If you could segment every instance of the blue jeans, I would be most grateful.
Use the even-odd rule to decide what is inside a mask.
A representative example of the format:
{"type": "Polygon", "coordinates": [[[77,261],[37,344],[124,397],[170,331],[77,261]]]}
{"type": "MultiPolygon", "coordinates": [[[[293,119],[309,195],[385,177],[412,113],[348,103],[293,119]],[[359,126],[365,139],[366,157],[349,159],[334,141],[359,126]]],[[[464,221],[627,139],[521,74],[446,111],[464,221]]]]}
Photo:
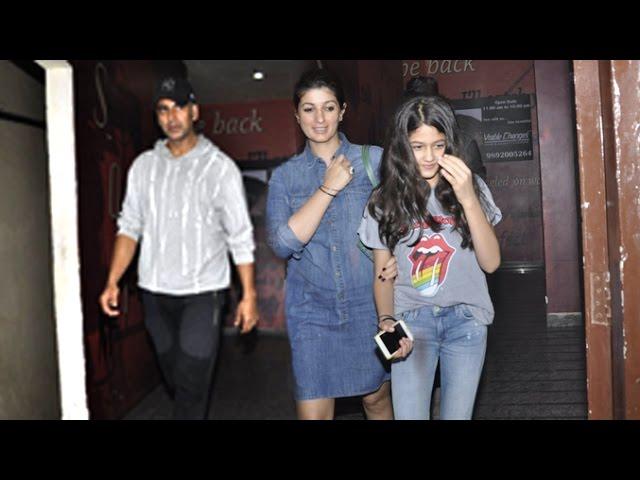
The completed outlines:
{"type": "Polygon", "coordinates": [[[477,390],[485,358],[487,335],[487,326],[476,321],[468,308],[463,304],[448,307],[426,306],[403,314],[403,318],[414,338],[414,346],[408,357],[403,360],[392,363],[391,382],[394,413],[396,419],[428,420],[430,416],[430,406],[435,373],[439,360],[441,374],[440,419],[471,419],[477,390]]]}

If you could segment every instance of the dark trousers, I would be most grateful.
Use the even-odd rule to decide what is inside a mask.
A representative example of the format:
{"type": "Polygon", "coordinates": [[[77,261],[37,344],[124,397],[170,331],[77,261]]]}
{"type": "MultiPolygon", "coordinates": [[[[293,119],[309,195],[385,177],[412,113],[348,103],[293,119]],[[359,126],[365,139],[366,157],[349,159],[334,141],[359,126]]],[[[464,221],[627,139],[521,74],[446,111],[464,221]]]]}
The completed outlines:
{"type": "Polygon", "coordinates": [[[194,295],[177,296],[157,294],[142,290],[142,295],[145,314],[145,324],[153,342],[163,376],[174,397],[174,419],[187,420],[201,420],[207,418],[209,398],[211,388],[213,371],[220,343],[220,319],[224,297],[222,292],[210,292],[194,295]]]}

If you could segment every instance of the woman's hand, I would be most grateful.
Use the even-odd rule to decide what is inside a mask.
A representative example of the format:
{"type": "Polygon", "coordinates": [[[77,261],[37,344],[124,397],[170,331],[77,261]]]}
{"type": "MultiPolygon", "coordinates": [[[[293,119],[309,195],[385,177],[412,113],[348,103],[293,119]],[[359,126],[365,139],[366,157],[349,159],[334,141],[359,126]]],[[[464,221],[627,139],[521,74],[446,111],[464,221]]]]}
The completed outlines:
{"type": "Polygon", "coordinates": [[[324,178],[323,185],[330,190],[330,193],[334,194],[342,190],[353,179],[353,169],[347,158],[342,154],[333,159],[328,166],[324,178]]]}
{"type": "Polygon", "coordinates": [[[441,168],[440,172],[451,185],[459,202],[466,209],[470,205],[478,201],[473,185],[473,174],[464,162],[460,158],[450,155],[445,155],[438,160],[438,162],[441,168]]]}
{"type": "Polygon", "coordinates": [[[393,281],[396,279],[398,274],[397,263],[395,256],[391,256],[391,257],[387,262],[380,272],[376,272],[378,280],[383,281],[393,281]]]}

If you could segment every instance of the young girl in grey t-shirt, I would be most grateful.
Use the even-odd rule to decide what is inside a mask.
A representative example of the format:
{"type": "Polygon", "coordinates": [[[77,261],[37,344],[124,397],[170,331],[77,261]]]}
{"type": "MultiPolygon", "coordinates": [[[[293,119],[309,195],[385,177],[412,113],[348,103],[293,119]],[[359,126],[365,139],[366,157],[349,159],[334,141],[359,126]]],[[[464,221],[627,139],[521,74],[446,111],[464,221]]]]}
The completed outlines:
{"type": "Polygon", "coordinates": [[[459,156],[459,129],[451,106],[440,96],[421,96],[405,100],[395,112],[381,163],[381,183],[373,192],[358,232],[363,243],[374,250],[376,272],[394,254],[397,260],[398,274],[395,284],[380,281],[373,284],[380,330],[392,331],[395,318],[403,318],[415,340],[403,339],[392,364],[392,397],[395,419],[428,419],[435,372],[439,361],[441,373],[441,419],[470,419],[486,351],[487,325],[492,322],[494,314],[484,272],[491,273],[500,265],[500,249],[492,226],[500,221],[501,215],[486,184],[474,174],[459,156]]]}

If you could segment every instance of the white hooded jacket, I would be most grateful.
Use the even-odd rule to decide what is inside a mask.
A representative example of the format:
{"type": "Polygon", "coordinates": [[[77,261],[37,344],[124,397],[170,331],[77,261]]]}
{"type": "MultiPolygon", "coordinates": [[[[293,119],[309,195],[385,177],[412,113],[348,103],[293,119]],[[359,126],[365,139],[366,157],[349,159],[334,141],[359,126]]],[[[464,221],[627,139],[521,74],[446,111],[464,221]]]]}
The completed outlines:
{"type": "Polygon", "coordinates": [[[227,288],[230,283],[230,252],[235,265],[253,263],[255,246],[241,173],[233,161],[209,140],[200,134],[195,148],[180,157],[174,157],[166,146],[166,141],[160,139],[153,149],[145,152],[136,158],[129,171],[125,198],[118,222],[118,234],[127,236],[141,243],[139,266],[139,286],[152,292],[176,295],[187,295],[227,288]]]}

